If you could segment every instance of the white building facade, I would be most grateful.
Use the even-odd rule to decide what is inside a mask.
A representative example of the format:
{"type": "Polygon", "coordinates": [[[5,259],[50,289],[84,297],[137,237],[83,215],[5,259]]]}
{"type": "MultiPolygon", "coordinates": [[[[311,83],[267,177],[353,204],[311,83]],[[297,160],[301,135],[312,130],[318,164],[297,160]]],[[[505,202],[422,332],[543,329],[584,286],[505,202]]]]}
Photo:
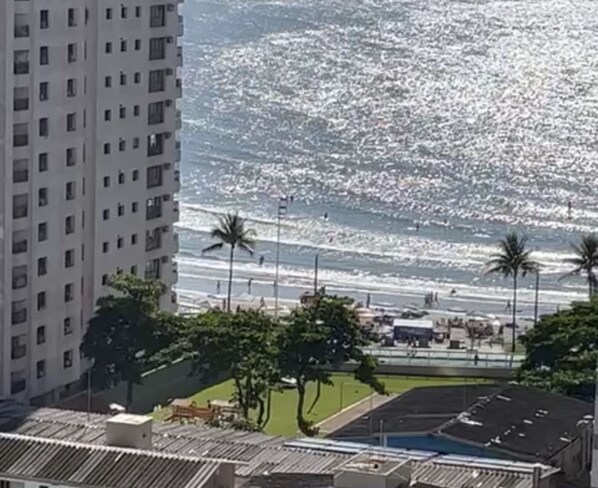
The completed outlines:
{"type": "Polygon", "coordinates": [[[97,299],[106,293],[105,280],[113,273],[126,272],[162,280],[169,290],[162,300],[162,307],[173,310],[177,303],[172,288],[177,279],[177,269],[173,257],[179,247],[172,223],[177,222],[180,148],[176,135],[182,121],[175,102],[183,93],[176,69],[182,65],[182,48],[177,44],[183,28],[177,1],[107,0],[1,0],[0,5],[0,267],[0,396],[48,404],[72,393],[84,372],[78,348],[97,299]]]}

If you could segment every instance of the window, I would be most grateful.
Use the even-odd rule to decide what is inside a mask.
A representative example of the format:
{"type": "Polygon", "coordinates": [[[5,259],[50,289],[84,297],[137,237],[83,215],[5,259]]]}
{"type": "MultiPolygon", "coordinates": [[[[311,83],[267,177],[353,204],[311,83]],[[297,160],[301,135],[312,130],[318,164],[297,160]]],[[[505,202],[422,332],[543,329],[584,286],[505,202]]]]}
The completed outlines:
{"type": "Polygon", "coordinates": [[[13,92],[13,111],[24,111],[29,109],[29,92],[28,87],[14,87],[13,92]]]}
{"type": "Polygon", "coordinates": [[[13,162],[13,183],[20,183],[28,181],[28,159],[18,159],[13,162]]]}
{"type": "Polygon", "coordinates": [[[149,60],[160,60],[165,59],[166,55],[166,39],[162,37],[157,38],[150,38],[149,45],[149,60]]]}
{"type": "Polygon", "coordinates": [[[109,251],[109,242],[103,242],[102,245],[102,252],[104,253],[108,253],[109,251]]]}
{"type": "Polygon", "coordinates": [[[18,195],[13,195],[13,219],[18,219],[23,218],[28,216],[28,198],[29,198],[27,194],[20,194],[18,195]]]}
{"type": "Polygon", "coordinates": [[[11,339],[11,359],[15,360],[24,357],[26,354],[26,337],[24,334],[19,336],[13,336],[11,339]]]}
{"type": "Polygon", "coordinates": [[[141,49],[141,41],[140,39],[136,39],[134,44],[135,46],[135,50],[138,51],[141,49]]]}
{"type": "Polygon", "coordinates": [[[15,13],[14,20],[14,38],[25,38],[29,37],[30,33],[28,18],[28,14],[23,14],[15,13]]]}
{"type": "Polygon", "coordinates": [[[37,309],[38,311],[42,310],[46,308],[46,293],[44,292],[39,292],[37,295],[36,304],[37,302],[37,309]]]}
{"type": "Polygon", "coordinates": [[[72,248],[71,250],[67,250],[65,253],[65,268],[69,268],[74,266],[74,259],[75,261],[74,255],[74,251],[72,248]]]}
{"type": "Polygon", "coordinates": [[[110,143],[105,143],[103,147],[103,150],[104,154],[110,154],[111,152],[111,147],[110,143]]]}
{"type": "Polygon", "coordinates": [[[47,225],[48,224],[44,222],[38,224],[38,242],[42,242],[47,240],[48,236],[47,225]]]}
{"type": "Polygon", "coordinates": [[[13,232],[12,237],[12,254],[19,254],[26,253],[28,249],[28,238],[27,231],[16,231],[18,232],[13,232]]]}
{"type": "Polygon", "coordinates": [[[120,152],[124,152],[126,149],[126,141],[124,139],[120,139],[119,142],[119,150],[120,152]]]}
{"type": "Polygon", "coordinates": [[[39,326],[36,331],[37,340],[37,344],[40,345],[45,343],[46,341],[46,327],[44,326],[39,326]]]}
{"type": "Polygon", "coordinates": [[[126,52],[127,50],[127,41],[125,40],[121,40],[120,43],[120,51],[122,52],[126,52]]]}
{"type": "Polygon", "coordinates": [[[103,220],[108,220],[109,218],[109,209],[104,209],[103,212],[103,220]]]}
{"type": "Polygon", "coordinates": [[[27,321],[27,300],[21,300],[19,301],[13,301],[11,304],[11,324],[16,325],[27,321]]]}
{"type": "Polygon", "coordinates": [[[76,130],[76,113],[71,113],[67,114],[67,132],[72,132],[76,130]]]}
{"type": "Polygon", "coordinates": [[[153,156],[163,154],[163,134],[150,134],[147,138],[147,156],[153,156]]]}
{"type": "Polygon", "coordinates": [[[160,196],[157,197],[146,199],[146,220],[149,220],[157,218],[161,216],[161,206],[162,200],[160,196]]]}
{"type": "Polygon", "coordinates": [[[138,149],[140,144],[140,141],[138,137],[134,137],[133,140],[132,145],[133,149],[138,149]]]}
{"type": "Polygon", "coordinates": [[[37,379],[41,379],[41,378],[45,377],[45,360],[41,360],[36,362],[36,373],[37,379]]]}
{"type": "Polygon", "coordinates": [[[29,50],[18,50],[14,52],[14,67],[13,65],[14,74],[29,74],[29,50]]]}
{"type": "Polygon", "coordinates": [[[63,357],[63,367],[66,369],[72,367],[73,363],[73,350],[69,350],[64,352],[63,357]]]}
{"type": "Polygon", "coordinates": [[[65,198],[67,201],[74,200],[75,198],[76,193],[75,188],[75,182],[67,182],[65,188],[65,198]]]}
{"type": "Polygon", "coordinates": [[[118,177],[118,183],[120,184],[124,184],[125,182],[125,174],[123,172],[119,172],[118,177]]]}
{"type": "Polygon", "coordinates": [[[48,189],[46,188],[40,188],[38,191],[38,205],[39,207],[43,207],[47,205],[48,203],[48,189]]]}
{"type": "Polygon", "coordinates": [[[139,116],[140,114],[140,106],[138,105],[134,105],[134,116],[139,116]]]}
{"type": "Polygon", "coordinates": [[[112,42],[106,42],[105,47],[105,52],[106,54],[110,54],[112,51],[112,42]]]}
{"type": "Polygon", "coordinates": [[[104,188],[106,188],[110,186],[110,178],[109,176],[105,176],[103,179],[103,184],[104,188]]]}
{"type": "Polygon", "coordinates": [[[148,125],[152,125],[162,123],[164,122],[164,102],[160,101],[158,102],[148,103],[148,125]]]}
{"type": "Polygon", "coordinates": [[[20,289],[26,287],[28,282],[27,271],[27,265],[20,265],[22,266],[17,266],[12,269],[12,289],[20,289]]]}
{"type": "Polygon", "coordinates": [[[109,276],[107,274],[103,274],[105,275],[102,275],[102,285],[104,286],[108,285],[109,281],[109,276]]]}
{"type": "Polygon", "coordinates": [[[73,216],[67,216],[65,219],[65,233],[66,235],[73,234],[75,231],[75,217],[73,216]]]}
{"type": "Polygon", "coordinates": [[[122,5],[121,6],[121,14],[120,14],[122,19],[126,19],[128,14],[128,10],[126,6],[122,5]]]}
{"type": "Polygon", "coordinates": [[[149,72],[149,93],[164,91],[165,89],[165,70],[153,70],[149,72]]]}
{"type": "Polygon", "coordinates": [[[110,121],[111,119],[111,111],[112,110],[108,109],[104,111],[104,121],[110,121]]]}
{"type": "Polygon", "coordinates": [[[150,27],[161,27],[165,26],[166,20],[166,12],[165,5],[154,5],[150,7],[150,27]]]}
{"type": "Polygon", "coordinates": [[[40,153],[38,156],[38,170],[40,173],[45,172],[48,170],[48,153],[40,153]]]}
{"type": "Polygon", "coordinates": [[[67,97],[75,97],[77,92],[76,87],[76,80],[72,78],[67,80],[67,97]]]}
{"type": "Polygon", "coordinates": [[[64,285],[64,299],[65,303],[68,302],[72,301],[74,298],[74,285],[71,283],[64,285]]]}
{"type": "Polygon", "coordinates": [[[77,25],[76,14],[76,12],[74,8],[69,8],[67,12],[67,22],[69,27],[73,27],[77,25]]]}
{"type": "Polygon", "coordinates": [[[134,82],[135,84],[139,84],[141,81],[141,74],[140,72],[136,72],[134,75],[134,82]]]}
{"type": "Polygon", "coordinates": [[[130,270],[130,274],[134,276],[138,275],[137,274],[137,266],[133,265],[134,266],[131,266],[130,270]]]}
{"type": "Polygon", "coordinates": [[[68,167],[75,166],[76,164],[77,156],[77,152],[76,148],[67,148],[66,151],[66,166],[68,167]]]}
{"type": "Polygon", "coordinates": [[[120,249],[123,247],[124,243],[124,241],[122,237],[118,237],[117,240],[117,248],[120,249]]]}
{"type": "Polygon", "coordinates": [[[131,207],[132,214],[133,213],[137,213],[138,209],[138,202],[132,202],[131,207]]]}
{"type": "Polygon", "coordinates": [[[47,258],[45,257],[39,257],[37,261],[37,275],[38,277],[43,276],[47,274],[47,258]]]}
{"type": "Polygon", "coordinates": [[[70,317],[68,317],[64,319],[63,324],[63,331],[64,335],[69,335],[73,333],[72,321],[70,317]]]}
{"type": "Polygon", "coordinates": [[[160,258],[155,259],[151,260],[146,263],[145,274],[145,279],[160,279],[160,258]]]}
{"type": "Polygon", "coordinates": [[[106,20],[111,20],[112,18],[112,8],[107,8],[105,13],[107,14],[105,16],[106,20]]]}
{"type": "Polygon", "coordinates": [[[46,10],[41,10],[40,13],[40,29],[43,30],[48,28],[49,26],[49,12],[46,8],[46,10]]]}
{"type": "Polygon", "coordinates": [[[75,43],[69,43],[67,46],[67,57],[68,63],[72,63],[76,62],[77,58],[77,47],[75,43]]]}
{"type": "Polygon", "coordinates": [[[132,234],[131,237],[131,245],[136,245],[137,243],[137,234],[132,234]]]}
{"type": "Polygon", "coordinates": [[[123,72],[121,72],[120,75],[120,84],[121,86],[125,86],[127,83],[127,77],[125,73],[123,72]]]}
{"type": "Polygon", "coordinates": [[[41,82],[39,85],[39,100],[42,101],[47,101],[49,96],[48,93],[48,82],[41,82]]]}
{"type": "Polygon", "coordinates": [[[39,136],[42,137],[48,137],[49,133],[49,129],[48,120],[47,118],[40,118],[39,121],[39,136]]]}
{"type": "Polygon", "coordinates": [[[28,145],[28,124],[26,123],[13,124],[13,147],[22,147],[28,145]]]}
{"type": "Polygon", "coordinates": [[[40,49],[40,65],[48,65],[49,63],[49,48],[46,46],[41,46],[40,49]]]}
{"type": "Polygon", "coordinates": [[[163,173],[162,172],[163,170],[162,165],[155,165],[147,168],[147,189],[157,187],[162,185],[163,178],[162,177],[163,173]]]}
{"type": "Polygon", "coordinates": [[[139,170],[133,170],[132,175],[132,179],[133,181],[137,181],[139,177],[139,170]]]}
{"type": "Polygon", "coordinates": [[[141,8],[140,6],[136,6],[135,9],[135,16],[136,18],[140,18],[141,16],[141,8]]]}
{"type": "Polygon", "coordinates": [[[121,105],[120,107],[119,105],[119,118],[122,119],[126,118],[126,107],[121,105]]]}
{"type": "Polygon", "coordinates": [[[124,214],[124,205],[120,204],[118,206],[118,216],[123,216],[124,214]]]}
{"type": "Polygon", "coordinates": [[[105,86],[106,88],[110,88],[112,85],[112,80],[111,76],[106,76],[105,79],[105,86]]]}
{"type": "Polygon", "coordinates": [[[145,248],[146,252],[152,251],[161,247],[161,243],[162,233],[161,228],[157,228],[152,231],[146,231],[146,243],[145,248]]]}

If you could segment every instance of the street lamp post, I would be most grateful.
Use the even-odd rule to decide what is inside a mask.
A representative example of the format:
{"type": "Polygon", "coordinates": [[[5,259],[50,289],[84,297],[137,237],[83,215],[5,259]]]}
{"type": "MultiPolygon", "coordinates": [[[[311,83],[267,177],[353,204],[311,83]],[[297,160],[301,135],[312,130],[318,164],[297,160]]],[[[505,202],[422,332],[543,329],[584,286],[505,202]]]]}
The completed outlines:
{"type": "Polygon", "coordinates": [[[318,281],[319,261],[319,251],[315,253],[314,272],[314,296],[318,294],[318,281]]]}
{"type": "Polygon", "coordinates": [[[276,256],[275,286],[274,288],[275,296],[275,310],[274,312],[275,318],[278,318],[279,286],[279,274],[280,252],[281,223],[282,219],[287,213],[289,205],[293,202],[293,197],[284,196],[279,198],[277,217],[277,233],[276,256]]]}
{"type": "Polygon", "coordinates": [[[540,276],[540,272],[538,268],[536,271],[535,292],[534,313],[534,326],[536,326],[538,318],[538,310],[539,294],[540,276]]]}

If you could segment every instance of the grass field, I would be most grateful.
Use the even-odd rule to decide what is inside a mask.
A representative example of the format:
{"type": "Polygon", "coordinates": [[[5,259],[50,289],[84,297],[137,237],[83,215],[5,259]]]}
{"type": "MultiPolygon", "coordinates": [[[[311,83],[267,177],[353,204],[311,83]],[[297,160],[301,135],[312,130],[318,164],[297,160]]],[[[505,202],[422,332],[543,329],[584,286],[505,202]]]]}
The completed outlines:
{"type": "MultiPolygon", "coordinates": [[[[333,386],[322,386],[321,396],[319,402],[307,415],[308,419],[317,423],[333,415],[342,409],[349,406],[371,394],[371,389],[366,386],[355,381],[349,374],[332,374],[333,386]]],[[[266,433],[277,435],[294,436],[297,432],[295,417],[297,398],[297,391],[290,389],[273,393],[271,418],[265,429],[266,433]]],[[[390,393],[402,393],[412,388],[420,386],[429,386],[450,385],[467,383],[471,384],[485,381],[469,378],[415,377],[391,376],[381,377],[390,393]]],[[[228,400],[232,398],[233,392],[233,382],[230,380],[208,387],[189,398],[199,406],[206,406],[209,400],[219,399],[228,400]]],[[[307,389],[306,402],[306,412],[311,407],[316,391],[315,383],[310,383],[307,389]]],[[[162,420],[168,411],[164,409],[153,414],[155,420],[162,420]]]]}

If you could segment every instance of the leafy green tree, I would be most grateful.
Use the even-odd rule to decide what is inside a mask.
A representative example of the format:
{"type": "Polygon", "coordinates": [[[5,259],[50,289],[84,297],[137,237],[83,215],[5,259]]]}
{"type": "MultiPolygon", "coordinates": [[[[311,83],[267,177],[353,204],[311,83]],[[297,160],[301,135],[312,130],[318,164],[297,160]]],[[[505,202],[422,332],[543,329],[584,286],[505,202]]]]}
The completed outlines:
{"type": "Polygon", "coordinates": [[[574,276],[585,275],[587,279],[590,299],[596,293],[597,281],[595,269],[598,269],[598,237],[594,234],[588,234],[581,237],[579,244],[572,244],[571,246],[575,256],[564,260],[565,263],[572,265],[575,268],[564,276],[574,276]]]}
{"type": "Polygon", "coordinates": [[[189,326],[191,336],[190,340],[197,355],[196,366],[203,376],[212,379],[216,378],[223,372],[230,371],[235,387],[234,398],[238,403],[244,418],[249,420],[251,411],[257,410],[257,425],[262,428],[268,421],[269,413],[267,406],[269,394],[279,381],[278,358],[279,353],[278,342],[279,327],[269,316],[257,311],[241,311],[235,314],[220,312],[212,312],[194,317],[189,326]]]}
{"type": "Polygon", "coordinates": [[[118,275],[112,277],[109,284],[116,293],[99,298],[94,316],[90,320],[88,328],[82,342],[81,349],[86,358],[93,360],[91,374],[95,385],[103,388],[115,386],[122,381],[127,383],[126,408],[129,409],[133,401],[134,384],[142,384],[142,373],[146,370],[153,355],[168,345],[175,334],[175,322],[172,315],[159,311],[159,300],[164,291],[163,283],[152,280],[143,280],[130,275],[118,275]]]}
{"type": "Polygon", "coordinates": [[[255,241],[255,231],[252,229],[246,229],[246,219],[241,218],[237,213],[233,214],[229,213],[225,216],[219,218],[219,224],[211,231],[211,237],[218,240],[218,242],[204,249],[203,252],[209,252],[222,249],[226,245],[230,247],[229,262],[229,272],[227,302],[227,311],[230,311],[231,304],[233,273],[234,254],[236,247],[244,251],[251,255],[254,253],[255,241]]]}
{"type": "Polygon", "coordinates": [[[552,315],[543,316],[534,328],[529,330],[522,340],[526,348],[526,357],[518,373],[519,380],[531,386],[592,400],[594,396],[596,368],[598,357],[598,297],[594,297],[590,302],[575,302],[570,309],[560,311],[552,315]]]}
{"type": "Polygon", "coordinates": [[[513,279],[512,322],[512,352],[515,353],[516,343],[516,320],[517,298],[518,280],[519,276],[525,277],[529,273],[538,271],[539,264],[531,258],[531,250],[527,247],[528,239],[526,236],[521,236],[515,232],[509,232],[504,238],[499,241],[499,252],[492,255],[490,260],[485,264],[488,268],[486,274],[499,274],[507,278],[511,277],[513,279]]]}
{"type": "Polygon", "coordinates": [[[306,386],[311,382],[317,382],[318,391],[314,405],[318,398],[321,384],[332,385],[331,372],[325,368],[355,360],[357,365],[354,375],[357,380],[369,385],[379,393],[386,393],[384,385],[373,375],[377,364],[376,360],[362,352],[361,347],[368,344],[361,329],[355,312],[350,307],[347,299],[335,297],[319,296],[311,306],[293,311],[288,319],[281,338],[280,370],[283,377],[295,378],[298,395],[296,413],[297,425],[305,435],[315,435],[316,431],[311,423],[304,417],[306,386]]]}

